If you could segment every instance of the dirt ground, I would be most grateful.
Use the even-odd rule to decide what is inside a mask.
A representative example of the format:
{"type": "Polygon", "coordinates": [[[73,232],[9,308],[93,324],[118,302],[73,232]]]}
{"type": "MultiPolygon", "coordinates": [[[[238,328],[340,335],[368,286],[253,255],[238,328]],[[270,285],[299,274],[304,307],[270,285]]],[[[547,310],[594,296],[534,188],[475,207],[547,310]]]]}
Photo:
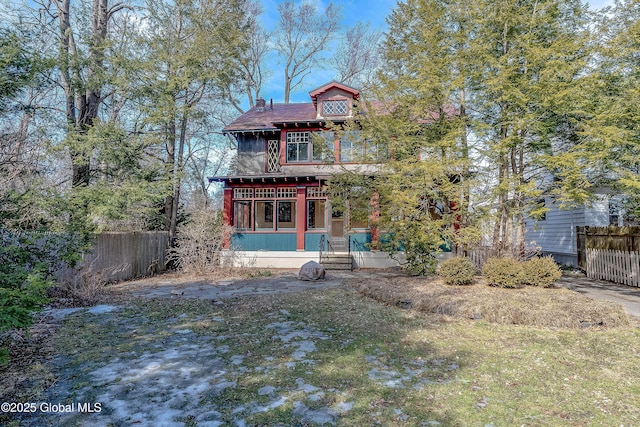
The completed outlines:
{"type": "MultiPolygon", "coordinates": [[[[347,287],[349,282],[394,282],[403,277],[398,272],[369,271],[332,273],[323,281],[311,282],[299,281],[295,272],[285,271],[272,276],[238,280],[193,281],[174,276],[162,276],[115,285],[112,289],[134,298],[140,297],[179,301],[208,301],[213,309],[199,315],[190,312],[158,314],[160,320],[136,313],[125,299],[88,308],[53,308],[44,311],[37,322],[53,327],[67,321],[67,330],[77,328],[75,339],[94,340],[101,353],[87,355],[77,354],[70,347],[66,356],[56,354],[47,362],[56,376],[38,399],[36,411],[15,416],[7,425],[38,426],[79,425],[202,426],[247,425],[246,417],[274,410],[286,404],[293,405],[296,418],[307,424],[334,425],[340,416],[351,410],[353,404],[348,388],[325,390],[301,376],[286,384],[275,380],[279,371],[314,365],[316,350],[328,336],[302,319],[292,318],[286,310],[274,311],[264,318],[259,331],[270,334],[279,354],[256,359],[249,353],[237,352],[235,343],[248,340],[245,324],[234,318],[233,311],[224,310],[225,301],[256,295],[347,287]],[[254,400],[232,401],[240,379],[247,375],[271,375],[274,380],[258,389],[254,400]],[[219,326],[219,334],[203,334],[198,332],[201,324],[219,326]],[[102,341],[102,331],[110,331],[110,339],[118,339],[112,343],[102,341]],[[308,402],[321,402],[312,407],[308,402]]],[[[624,305],[632,315],[640,315],[640,291],[577,277],[564,277],[560,285],[592,297],[614,301],[624,305]]],[[[369,378],[387,387],[421,386],[414,378],[425,368],[418,365],[407,367],[403,373],[379,361],[378,354],[365,355],[369,368],[369,378]]],[[[456,370],[453,364],[446,369],[456,370]]]]}

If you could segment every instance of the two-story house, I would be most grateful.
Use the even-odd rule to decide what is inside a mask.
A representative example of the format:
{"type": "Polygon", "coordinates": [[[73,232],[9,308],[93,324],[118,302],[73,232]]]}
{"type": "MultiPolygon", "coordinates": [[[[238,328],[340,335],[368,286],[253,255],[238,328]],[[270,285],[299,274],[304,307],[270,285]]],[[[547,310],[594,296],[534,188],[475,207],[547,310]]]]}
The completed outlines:
{"type": "Polygon", "coordinates": [[[283,104],[258,100],[255,106],[224,128],[223,133],[233,135],[237,142],[237,156],[234,175],[209,178],[224,184],[224,220],[235,229],[229,245],[241,259],[258,267],[283,267],[296,268],[311,259],[317,259],[320,248],[324,251],[359,253],[353,258],[357,267],[390,267],[398,264],[385,254],[369,250],[369,244],[377,239],[377,231],[367,220],[351,218],[344,210],[333,209],[327,195],[326,184],[332,175],[348,169],[374,174],[379,167],[375,162],[362,163],[367,146],[358,140],[358,132],[335,132],[329,129],[329,123],[335,126],[353,118],[355,105],[360,95],[358,90],[334,81],[309,92],[311,102],[283,104]]]}

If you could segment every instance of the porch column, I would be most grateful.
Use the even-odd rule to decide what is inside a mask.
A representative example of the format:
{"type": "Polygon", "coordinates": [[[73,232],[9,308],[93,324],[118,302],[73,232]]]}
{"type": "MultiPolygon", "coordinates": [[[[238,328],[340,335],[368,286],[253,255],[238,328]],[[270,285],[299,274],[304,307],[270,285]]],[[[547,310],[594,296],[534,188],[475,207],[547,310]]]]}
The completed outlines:
{"type": "Polygon", "coordinates": [[[297,187],[297,199],[296,222],[296,231],[297,235],[296,250],[301,251],[305,251],[305,241],[306,219],[306,187],[297,187]]]}
{"type": "MultiPolygon", "coordinates": [[[[224,188],[223,199],[223,221],[225,225],[232,226],[233,206],[232,198],[233,192],[233,188],[224,188]]],[[[225,233],[223,240],[223,249],[229,249],[231,245],[231,236],[225,233]]]]}
{"type": "Polygon", "coordinates": [[[371,240],[371,250],[379,250],[379,238],[380,240],[379,231],[380,208],[379,203],[379,193],[375,192],[371,195],[370,204],[370,213],[369,220],[370,224],[371,240]]]}

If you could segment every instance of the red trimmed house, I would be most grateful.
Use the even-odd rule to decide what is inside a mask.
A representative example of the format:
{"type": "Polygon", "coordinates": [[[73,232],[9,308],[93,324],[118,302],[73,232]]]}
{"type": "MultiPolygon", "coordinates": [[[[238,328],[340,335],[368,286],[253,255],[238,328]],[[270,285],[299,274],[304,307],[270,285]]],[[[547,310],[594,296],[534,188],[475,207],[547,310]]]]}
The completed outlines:
{"type": "Polygon", "coordinates": [[[310,92],[311,102],[282,104],[258,100],[256,105],[223,129],[224,133],[233,135],[237,141],[238,151],[234,175],[209,178],[224,183],[224,212],[227,223],[235,228],[230,244],[258,267],[297,267],[310,259],[316,259],[322,241],[324,250],[357,253],[353,260],[358,267],[386,267],[398,264],[385,254],[371,252],[366,244],[378,238],[376,230],[370,228],[368,222],[351,220],[347,212],[332,211],[325,187],[330,176],[350,168],[357,168],[365,173],[374,173],[379,167],[375,164],[354,163],[353,159],[363,159],[367,146],[357,142],[357,132],[349,132],[340,136],[327,128],[327,120],[338,125],[353,117],[353,108],[360,95],[358,90],[334,81],[324,85],[310,92]]]}

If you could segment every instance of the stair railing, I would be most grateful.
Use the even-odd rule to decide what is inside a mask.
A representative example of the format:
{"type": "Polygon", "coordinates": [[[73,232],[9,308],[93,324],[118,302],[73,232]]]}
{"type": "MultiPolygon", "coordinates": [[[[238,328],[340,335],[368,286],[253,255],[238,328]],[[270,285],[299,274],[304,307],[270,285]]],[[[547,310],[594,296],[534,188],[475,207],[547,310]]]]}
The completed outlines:
{"type": "Polygon", "coordinates": [[[322,234],[320,239],[319,248],[319,263],[322,263],[322,256],[325,244],[325,236],[326,235],[322,234]]]}

